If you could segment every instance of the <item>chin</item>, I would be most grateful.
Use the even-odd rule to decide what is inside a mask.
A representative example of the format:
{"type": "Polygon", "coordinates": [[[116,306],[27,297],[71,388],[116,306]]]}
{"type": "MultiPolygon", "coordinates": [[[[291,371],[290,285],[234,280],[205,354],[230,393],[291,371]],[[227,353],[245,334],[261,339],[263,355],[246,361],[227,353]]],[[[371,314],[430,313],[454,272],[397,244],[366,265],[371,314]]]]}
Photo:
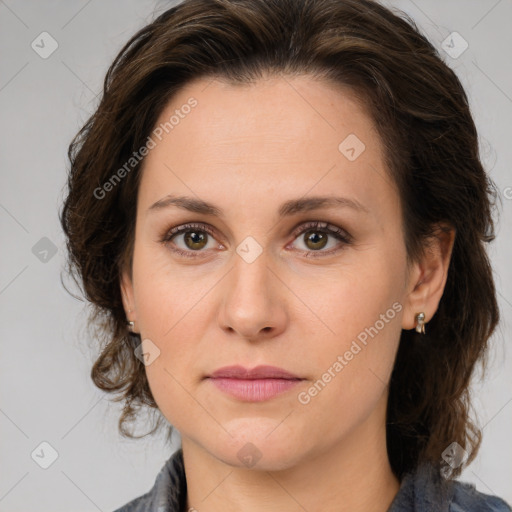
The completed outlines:
{"type": "Polygon", "coordinates": [[[270,471],[284,470],[296,465],[305,454],[305,445],[299,434],[300,429],[296,428],[292,430],[289,426],[285,426],[286,420],[263,417],[256,418],[238,418],[223,425],[231,435],[226,434],[220,441],[218,437],[212,440],[208,450],[214,457],[231,466],[239,468],[245,468],[253,470],[270,471]]]}

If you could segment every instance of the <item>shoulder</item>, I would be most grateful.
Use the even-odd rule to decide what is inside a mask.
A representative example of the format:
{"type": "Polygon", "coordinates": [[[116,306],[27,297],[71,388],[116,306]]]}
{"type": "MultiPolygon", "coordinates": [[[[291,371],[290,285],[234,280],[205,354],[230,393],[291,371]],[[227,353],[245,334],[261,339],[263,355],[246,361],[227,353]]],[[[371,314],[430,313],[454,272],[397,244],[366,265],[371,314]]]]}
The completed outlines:
{"type": "Polygon", "coordinates": [[[502,499],[496,496],[483,493],[477,491],[474,485],[469,483],[458,481],[453,481],[453,493],[450,505],[450,512],[512,512],[511,507],[502,499]]]}
{"type": "Polygon", "coordinates": [[[398,492],[387,512],[430,512],[434,511],[439,512],[512,512],[511,508],[503,499],[477,491],[474,485],[463,481],[446,479],[441,474],[437,465],[425,463],[404,475],[398,492]]]}
{"type": "Polygon", "coordinates": [[[185,507],[186,499],[186,481],[182,453],[180,448],[169,458],[158,474],[151,490],[144,494],[130,501],[113,512],[180,512],[185,507]]]}
{"type": "Polygon", "coordinates": [[[151,503],[153,498],[150,490],[149,492],[134,499],[114,511],[115,512],[145,512],[151,510],[151,503]]]}

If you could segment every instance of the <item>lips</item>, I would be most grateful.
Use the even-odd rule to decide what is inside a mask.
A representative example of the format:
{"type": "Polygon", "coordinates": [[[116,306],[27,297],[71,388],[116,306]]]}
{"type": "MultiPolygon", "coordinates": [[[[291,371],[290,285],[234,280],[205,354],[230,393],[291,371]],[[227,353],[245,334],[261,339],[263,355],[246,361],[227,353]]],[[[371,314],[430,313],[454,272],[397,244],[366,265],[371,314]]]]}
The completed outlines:
{"type": "Polygon", "coordinates": [[[254,379],[284,379],[288,380],[301,379],[298,376],[277,367],[265,365],[261,365],[249,370],[241,366],[230,366],[221,368],[212,373],[209,377],[214,378],[254,379]]]}
{"type": "Polygon", "coordinates": [[[232,366],[220,368],[207,377],[208,379],[222,392],[241,401],[250,402],[260,402],[269,400],[291,389],[303,380],[303,379],[278,367],[263,365],[249,370],[240,366],[232,366]]]}

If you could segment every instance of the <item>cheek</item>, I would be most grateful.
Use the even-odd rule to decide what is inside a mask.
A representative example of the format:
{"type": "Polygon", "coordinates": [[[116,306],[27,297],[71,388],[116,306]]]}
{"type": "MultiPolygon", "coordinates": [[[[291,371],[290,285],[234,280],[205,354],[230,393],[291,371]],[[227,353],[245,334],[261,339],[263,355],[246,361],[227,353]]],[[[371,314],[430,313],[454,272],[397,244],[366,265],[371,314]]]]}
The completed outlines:
{"type": "Polygon", "coordinates": [[[343,266],[318,280],[315,287],[308,286],[307,279],[299,292],[316,315],[315,321],[333,342],[333,349],[341,349],[340,343],[348,343],[366,329],[378,322],[377,329],[389,332],[391,324],[400,324],[399,311],[403,300],[400,269],[395,264],[392,258],[375,253],[375,257],[369,258],[360,257],[360,261],[345,262],[343,266]],[[385,329],[382,329],[381,315],[384,315],[385,329]],[[394,303],[399,304],[393,308],[394,303]]]}
{"type": "Polygon", "coordinates": [[[196,342],[203,337],[201,311],[195,308],[187,313],[188,308],[181,304],[170,300],[165,304],[167,313],[155,313],[156,308],[164,306],[162,302],[155,302],[155,309],[147,308],[145,321],[148,326],[146,337],[151,339],[158,348],[158,357],[149,365],[145,369],[150,389],[158,407],[167,420],[179,430],[188,431],[194,423],[201,424],[205,422],[204,414],[195,395],[198,383],[203,376],[204,368],[198,364],[202,360],[201,345],[196,342]]]}
{"type": "Polygon", "coordinates": [[[297,396],[297,401],[316,435],[324,438],[326,443],[347,434],[351,429],[365,421],[374,411],[386,392],[393,367],[401,330],[399,318],[400,314],[400,304],[395,302],[395,307],[384,300],[382,309],[375,304],[364,304],[363,310],[357,318],[343,315],[336,326],[338,335],[330,337],[326,346],[322,341],[323,349],[320,353],[318,349],[304,355],[315,367],[314,375],[309,386],[297,396]],[[333,415],[337,418],[337,422],[332,421],[333,415]],[[379,316],[382,312],[384,320],[379,316]]]}
{"type": "Polygon", "coordinates": [[[146,337],[158,339],[164,341],[173,338],[173,333],[182,329],[184,324],[190,324],[189,314],[194,314],[199,304],[204,300],[205,288],[210,280],[200,276],[194,267],[181,267],[172,262],[171,258],[166,249],[148,242],[147,246],[142,244],[135,250],[134,259],[134,277],[137,314],[141,331],[146,337]]]}
{"type": "Polygon", "coordinates": [[[320,351],[318,343],[310,346],[310,351],[303,354],[315,367],[315,384],[307,393],[303,401],[316,402],[319,411],[328,410],[334,403],[336,408],[350,407],[356,415],[371,410],[385,389],[392,370],[401,332],[402,304],[400,269],[396,255],[380,253],[379,257],[367,258],[364,265],[353,264],[348,270],[340,271],[336,280],[331,280],[324,288],[324,292],[309,296],[310,303],[314,303],[319,316],[329,328],[330,333],[322,337],[320,351]]]}
{"type": "Polygon", "coordinates": [[[147,347],[157,355],[145,369],[150,389],[159,408],[168,421],[179,429],[183,421],[202,421],[197,403],[189,392],[196,386],[200,373],[205,368],[198,368],[198,363],[201,359],[201,346],[197,342],[203,338],[203,328],[207,320],[205,315],[209,298],[204,294],[214,283],[211,277],[198,278],[192,274],[194,268],[177,270],[176,266],[171,266],[160,249],[139,247],[139,252],[134,255],[134,275],[137,315],[142,340],[150,340],[147,347]],[[178,411],[188,411],[185,415],[178,411]],[[200,415],[194,420],[196,414],[200,415]]]}

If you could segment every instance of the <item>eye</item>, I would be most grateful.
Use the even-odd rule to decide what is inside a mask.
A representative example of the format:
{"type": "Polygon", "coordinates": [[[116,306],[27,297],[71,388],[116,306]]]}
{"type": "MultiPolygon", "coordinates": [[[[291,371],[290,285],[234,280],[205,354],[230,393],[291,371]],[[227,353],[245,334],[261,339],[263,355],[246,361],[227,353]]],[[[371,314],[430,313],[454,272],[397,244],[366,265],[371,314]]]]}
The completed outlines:
{"type": "Polygon", "coordinates": [[[313,221],[300,226],[293,234],[296,238],[303,234],[302,238],[298,238],[304,245],[305,249],[298,249],[302,252],[304,252],[306,257],[317,257],[326,255],[330,255],[340,250],[340,246],[351,244],[352,240],[351,236],[345,231],[337,227],[321,221],[313,221]],[[329,243],[328,236],[333,237],[342,243],[328,250],[323,250],[329,243]]]}
{"type": "MultiPolygon", "coordinates": [[[[172,242],[171,250],[176,253],[186,257],[196,257],[195,252],[205,252],[201,250],[208,245],[208,237],[214,237],[213,230],[204,224],[189,223],[176,227],[166,232],[160,241],[165,244],[172,242]],[[176,238],[179,239],[182,237],[182,248],[172,240],[176,238]]],[[[218,247],[218,243],[213,245],[218,247]]]]}
{"type": "MultiPolygon", "coordinates": [[[[321,221],[313,221],[302,225],[292,233],[295,238],[304,235],[300,240],[304,245],[305,249],[297,249],[301,252],[305,253],[305,257],[315,257],[332,254],[340,249],[339,245],[349,245],[352,240],[351,236],[345,231],[337,227],[321,221]],[[329,250],[323,250],[327,245],[329,236],[333,237],[342,243],[329,250]],[[313,253],[321,253],[317,255],[313,253]]],[[[214,232],[208,225],[199,223],[190,223],[175,227],[168,231],[166,231],[160,239],[160,242],[166,245],[170,244],[170,249],[174,252],[182,256],[191,258],[198,257],[201,252],[206,248],[223,248],[223,246],[212,242],[211,247],[207,247],[209,242],[208,237],[214,238],[214,232]],[[175,239],[180,240],[181,236],[181,245],[173,240],[175,239]]]]}

